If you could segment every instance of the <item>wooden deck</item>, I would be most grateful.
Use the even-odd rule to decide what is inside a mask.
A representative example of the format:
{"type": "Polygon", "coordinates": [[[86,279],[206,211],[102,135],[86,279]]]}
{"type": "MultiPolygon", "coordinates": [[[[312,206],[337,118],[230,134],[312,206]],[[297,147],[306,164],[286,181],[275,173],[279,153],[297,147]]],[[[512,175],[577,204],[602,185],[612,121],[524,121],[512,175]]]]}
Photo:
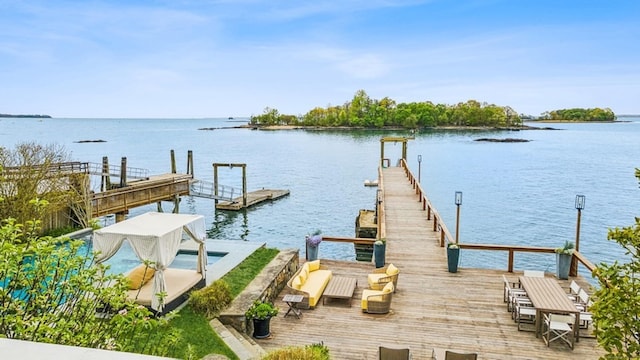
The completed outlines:
{"type": "Polygon", "coordinates": [[[221,201],[216,205],[216,209],[225,210],[231,210],[236,211],[256,205],[263,202],[268,201],[275,200],[285,196],[289,195],[290,191],[288,190],[282,190],[262,189],[260,190],[252,191],[247,193],[247,203],[245,207],[243,204],[243,198],[242,196],[234,198],[233,201],[221,201]]]}
{"type": "MultiPolygon", "coordinates": [[[[378,345],[410,347],[414,359],[430,359],[433,347],[456,349],[479,353],[479,359],[597,359],[603,352],[592,338],[581,338],[573,351],[566,345],[554,341],[548,348],[541,338],[536,338],[533,332],[519,331],[504,303],[502,275],[515,280],[520,273],[460,267],[457,273],[449,273],[447,269],[445,249],[439,246],[439,241],[425,215],[417,196],[400,168],[383,169],[384,181],[387,241],[386,262],[395,264],[400,270],[397,290],[393,297],[391,313],[383,315],[361,313],[359,302],[362,291],[367,285],[366,277],[375,267],[370,263],[328,260],[321,260],[335,275],[358,278],[352,308],[329,302],[325,305],[320,304],[313,310],[304,310],[301,318],[277,316],[271,320],[271,338],[256,341],[266,350],[293,345],[305,345],[322,342],[329,347],[332,359],[377,359],[378,345]]],[[[278,298],[277,305],[282,309],[288,308],[282,300],[286,290],[278,298]]],[[[461,256],[479,256],[475,252],[462,250],[461,256]]],[[[583,279],[575,279],[583,286],[589,286],[583,279]]],[[[560,281],[564,289],[568,287],[568,281],[560,281]]]]}

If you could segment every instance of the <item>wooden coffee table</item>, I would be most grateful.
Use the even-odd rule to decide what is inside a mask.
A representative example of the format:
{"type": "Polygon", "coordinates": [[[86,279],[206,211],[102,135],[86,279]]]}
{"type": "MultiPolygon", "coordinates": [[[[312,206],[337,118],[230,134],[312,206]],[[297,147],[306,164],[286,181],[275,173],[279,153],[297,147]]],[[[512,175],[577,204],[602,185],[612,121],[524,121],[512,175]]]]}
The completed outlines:
{"type": "Polygon", "coordinates": [[[351,305],[351,299],[354,293],[357,286],[357,279],[347,277],[335,276],[332,277],[323,293],[323,303],[324,305],[327,298],[332,299],[347,299],[350,307],[351,305]]]}

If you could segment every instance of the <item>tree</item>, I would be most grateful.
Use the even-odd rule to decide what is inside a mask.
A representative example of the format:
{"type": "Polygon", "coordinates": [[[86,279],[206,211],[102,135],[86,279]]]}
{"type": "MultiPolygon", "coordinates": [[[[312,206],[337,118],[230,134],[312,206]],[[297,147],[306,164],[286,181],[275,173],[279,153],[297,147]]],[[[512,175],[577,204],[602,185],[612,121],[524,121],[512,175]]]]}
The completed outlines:
{"type": "MultiPolygon", "coordinates": [[[[0,148],[0,180],[0,195],[4,200],[0,205],[0,219],[14,218],[19,223],[23,224],[28,220],[36,218],[33,207],[29,205],[30,200],[37,199],[46,200],[49,204],[40,219],[50,219],[62,215],[66,221],[63,225],[73,223],[86,228],[91,220],[88,212],[89,192],[88,174],[80,171],[75,172],[69,170],[70,158],[69,154],[64,147],[56,145],[43,145],[33,142],[26,142],[17,145],[14,149],[0,148]]],[[[44,223],[47,228],[59,226],[61,224],[44,223]]]]}
{"type": "MultiPolygon", "coordinates": [[[[106,275],[104,266],[95,264],[93,255],[83,250],[84,241],[61,238],[38,237],[40,220],[28,221],[24,224],[19,224],[13,219],[5,219],[0,229],[0,249],[2,256],[0,263],[0,337],[67,345],[164,355],[178,339],[178,334],[168,328],[168,318],[155,319],[149,310],[134,303],[126,297],[127,283],[122,275],[106,275]],[[96,316],[100,312],[107,314],[104,318],[96,316]]],[[[30,201],[35,213],[41,212],[46,206],[46,201],[30,201]]]]}
{"type": "MultiPolygon", "coordinates": [[[[609,230],[608,239],[615,241],[624,248],[629,259],[627,263],[615,261],[612,265],[600,264],[594,272],[599,282],[599,289],[593,294],[594,302],[590,309],[592,309],[595,333],[598,342],[608,353],[601,359],[636,359],[640,357],[640,218],[636,217],[634,226],[609,230]]],[[[640,169],[636,169],[636,176],[640,181],[640,169]]]]}

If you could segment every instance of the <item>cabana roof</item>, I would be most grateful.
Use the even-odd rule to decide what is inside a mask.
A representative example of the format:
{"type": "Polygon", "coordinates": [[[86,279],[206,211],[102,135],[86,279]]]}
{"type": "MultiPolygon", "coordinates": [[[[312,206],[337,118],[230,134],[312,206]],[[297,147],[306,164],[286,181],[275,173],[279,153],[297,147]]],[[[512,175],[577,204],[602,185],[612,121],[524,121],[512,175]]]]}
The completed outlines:
{"type": "Polygon", "coordinates": [[[103,236],[112,236],[123,235],[128,238],[135,237],[139,237],[146,238],[153,237],[159,240],[171,233],[186,226],[204,230],[204,216],[200,215],[181,214],[149,212],[126,220],[95,231],[95,233],[98,237],[103,236]]]}

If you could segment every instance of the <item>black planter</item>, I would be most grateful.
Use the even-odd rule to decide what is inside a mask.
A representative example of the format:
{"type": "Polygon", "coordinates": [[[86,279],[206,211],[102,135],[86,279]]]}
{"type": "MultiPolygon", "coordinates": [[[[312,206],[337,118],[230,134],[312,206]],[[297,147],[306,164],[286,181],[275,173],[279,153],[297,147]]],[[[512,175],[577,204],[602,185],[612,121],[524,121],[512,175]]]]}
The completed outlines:
{"type": "Polygon", "coordinates": [[[270,336],[270,316],[269,318],[263,319],[253,319],[253,337],[259,339],[261,339],[266,338],[270,336]]]}
{"type": "Polygon", "coordinates": [[[448,271],[452,273],[456,273],[457,271],[459,259],[459,255],[460,249],[458,248],[447,248],[447,249],[448,271]]]}
{"type": "Polygon", "coordinates": [[[375,244],[374,242],[374,251],[375,267],[378,268],[384,267],[385,263],[385,258],[386,244],[375,244]]]}

